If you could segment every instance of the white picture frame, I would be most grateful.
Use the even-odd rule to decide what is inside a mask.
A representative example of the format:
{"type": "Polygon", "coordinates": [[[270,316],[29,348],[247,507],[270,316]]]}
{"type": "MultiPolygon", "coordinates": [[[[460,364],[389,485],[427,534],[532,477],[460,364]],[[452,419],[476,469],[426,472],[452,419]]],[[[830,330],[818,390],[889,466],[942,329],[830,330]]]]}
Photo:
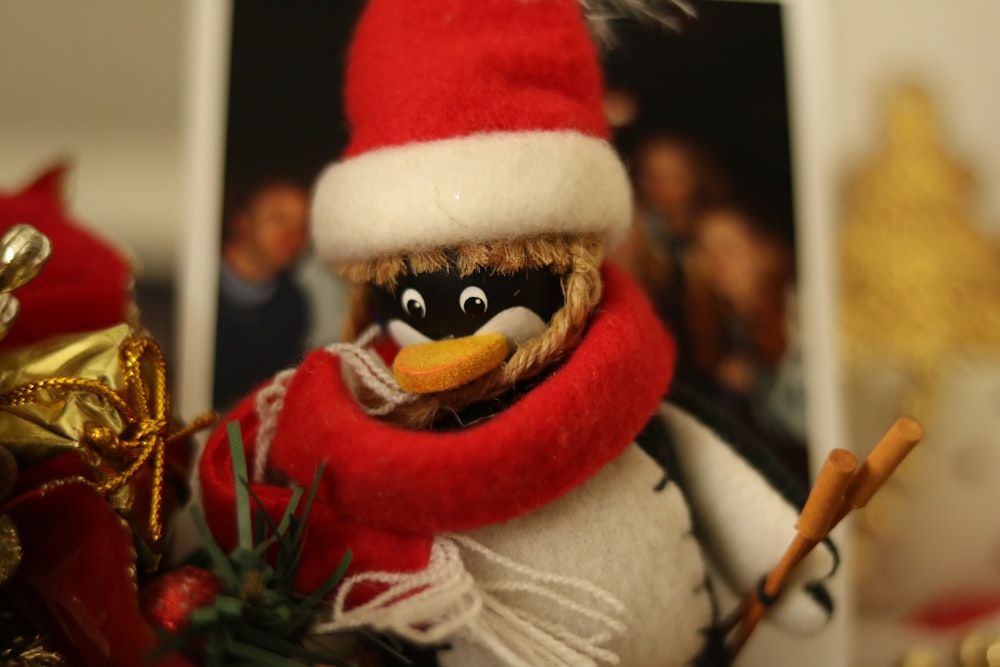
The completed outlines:
{"type": "Polygon", "coordinates": [[[178,404],[181,415],[190,419],[212,404],[212,380],[215,340],[216,299],[219,267],[219,245],[222,204],[232,12],[232,0],[209,2],[186,0],[186,60],[184,68],[184,100],[182,121],[184,204],[184,214],[178,262],[178,296],[176,332],[178,347],[178,404]]]}
{"type": "MultiPolygon", "coordinates": [[[[801,319],[805,348],[807,408],[813,473],[830,449],[845,444],[837,341],[835,232],[836,224],[836,115],[831,3],[826,0],[782,0],[789,97],[801,319]]],[[[210,406],[215,335],[215,308],[222,201],[232,1],[187,0],[187,53],[183,137],[184,218],[178,267],[177,376],[179,412],[188,419],[210,406]]],[[[819,667],[846,667],[850,660],[850,608],[845,573],[838,574],[839,611],[833,623],[816,638],[794,641],[765,631],[736,663],[742,667],[810,664],[819,667]]]]}

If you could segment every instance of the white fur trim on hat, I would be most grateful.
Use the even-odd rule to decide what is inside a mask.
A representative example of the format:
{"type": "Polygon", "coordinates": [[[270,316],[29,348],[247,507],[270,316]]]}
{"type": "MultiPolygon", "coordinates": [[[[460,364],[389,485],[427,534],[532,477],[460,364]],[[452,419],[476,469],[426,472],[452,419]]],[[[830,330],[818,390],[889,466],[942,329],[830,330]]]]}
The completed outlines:
{"type": "Polygon", "coordinates": [[[331,165],[319,178],[313,200],[313,233],[318,254],[329,262],[363,261],[383,256],[442,247],[552,233],[600,233],[612,245],[625,235],[632,216],[631,190],[625,168],[608,142],[570,130],[484,134],[377,149],[331,165]]]}

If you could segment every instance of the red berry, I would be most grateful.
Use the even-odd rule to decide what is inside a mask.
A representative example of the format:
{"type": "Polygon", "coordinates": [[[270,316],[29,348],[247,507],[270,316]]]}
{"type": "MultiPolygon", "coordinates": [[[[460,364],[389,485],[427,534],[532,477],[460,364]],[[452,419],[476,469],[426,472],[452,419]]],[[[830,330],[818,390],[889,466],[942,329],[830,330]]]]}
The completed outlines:
{"type": "Polygon", "coordinates": [[[192,610],[212,604],[216,595],[223,587],[223,581],[212,572],[191,566],[185,566],[165,574],[145,587],[140,594],[140,603],[143,615],[150,624],[175,633],[186,628],[189,622],[188,615],[192,610]]]}

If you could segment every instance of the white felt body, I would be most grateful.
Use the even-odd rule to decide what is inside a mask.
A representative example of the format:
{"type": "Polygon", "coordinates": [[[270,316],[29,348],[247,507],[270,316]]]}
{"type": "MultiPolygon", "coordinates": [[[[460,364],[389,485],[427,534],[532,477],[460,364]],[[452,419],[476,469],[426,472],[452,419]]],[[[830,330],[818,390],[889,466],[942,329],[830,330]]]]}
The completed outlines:
{"type": "MultiPolygon", "coordinates": [[[[685,411],[669,403],[664,403],[660,412],[671,434],[685,487],[706,551],[733,590],[742,595],[756,586],[762,576],[775,566],[794,537],[798,512],[751,466],[707,427],[685,411]]],[[[835,567],[834,556],[825,545],[820,545],[801,564],[787,585],[785,594],[771,610],[767,618],[794,632],[805,633],[817,630],[828,620],[828,613],[801,589],[802,584],[827,578],[835,567]]]]}
{"type": "MultiPolygon", "coordinates": [[[[618,653],[622,664],[631,667],[672,667],[686,664],[701,650],[704,640],[700,630],[713,623],[712,599],[705,586],[705,565],[698,542],[692,534],[689,512],[679,486],[670,482],[660,491],[653,490],[665,475],[661,467],[635,444],[580,488],[536,512],[508,522],[472,531],[468,535],[504,556],[537,569],[586,580],[612,593],[625,604],[627,632],[604,646],[618,653]]],[[[479,646],[459,640],[439,657],[443,667],[498,667],[504,664],[479,646]]],[[[510,604],[566,625],[586,636],[588,631],[549,602],[532,595],[509,593],[500,595],[510,604]]],[[[490,581],[505,576],[494,565],[471,558],[464,565],[478,581],[490,581]]]]}
{"type": "MultiPolygon", "coordinates": [[[[619,654],[620,664],[630,667],[668,667],[688,664],[703,648],[703,630],[714,621],[712,592],[705,587],[707,557],[733,590],[744,595],[776,564],[793,537],[798,511],[726,442],[687,412],[667,402],[659,412],[669,430],[684,480],[684,491],[672,481],[655,491],[666,471],[635,444],[581,487],[536,512],[514,520],[469,532],[469,536],[504,556],[537,569],[589,581],[614,595],[625,604],[627,631],[604,646],[619,654]],[[698,523],[700,544],[692,531],[692,512],[698,523]]],[[[826,578],[834,567],[834,556],[825,545],[816,549],[804,562],[767,618],[794,632],[815,631],[828,620],[827,611],[801,589],[801,584],[826,578]]],[[[504,663],[476,644],[459,639],[439,655],[442,667],[501,667],[504,663]]],[[[499,594],[505,602],[567,626],[585,636],[588,629],[548,601],[521,593],[499,594]]],[[[505,575],[492,564],[471,556],[464,565],[480,583],[500,580],[505,575]]]]}

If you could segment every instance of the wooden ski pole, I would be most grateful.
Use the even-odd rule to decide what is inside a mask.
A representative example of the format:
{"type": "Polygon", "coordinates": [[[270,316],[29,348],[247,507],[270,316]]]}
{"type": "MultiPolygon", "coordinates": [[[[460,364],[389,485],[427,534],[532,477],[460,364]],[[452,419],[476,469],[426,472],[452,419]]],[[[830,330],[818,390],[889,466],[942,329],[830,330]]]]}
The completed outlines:
{"type": "Polygon", "coordinates": [[[845,493],[844,501],[830,528],[830,531],[853,510],[863,508],[890,477],[901,463],[923,437],[923,429],[917,421],[908,417],[900,417],[892,426],[862,463],[845,493]]]}
{"type": "Polygon", "coordinates": [[[801,560],[821,541],[827,536],[831,524],[836,517],[843,501],[844,494],[857,468],[857,461],[854,455],[843,449],[835,449],[828,454],[796,524],[796,535],[777,566],[767,576],[759,589],[747,596],[745,605],[741,605],[741,617],[728,647],[731,656],[735,656],[744,645],[766,610],[766,601],[777,598],[789,576],[801,560]]]}
{"type": "Polygon", "coordinates": [[[797,524],[797,534],[778,566],[766,577],[761,590],[748,594],[737,608],[722,624],[726,634],[739,626],[729,646],[730,656],[735,656],[742,647],[766,610],[766,606],[760,597],[762,591],[770,600],[780,594],[781,588],[794,567],[851,511],[865,506],[922,438],[923,430],[915,420],[903,416],[895,422],[860,466],[850,472],[845,482],[840,471],[850,464],[839,452],[846,452],[853,460],[854,456],[843,450],[834,450],[827,458],[797,524]],[[823,534],[814,540],[804,535],[801,528],[806,520],[809,524],[806,528],[811,534],[821,520],[819,513],[831,512],[823,534]],[[824,510],[810,509],[814,494],[822,494],[823,501],[817,498],[813,506],[823,506],[824,510]],[[834,487],[844,483],[838,500],[833,500],[834,487]],[[823,481],[824,489],[818,492],[823,476],[828,476],[834,481],[823,481]],[[807,517],[807,511],[818,513],[807,517]],[[826,502],[835,503],[831,508],[826,502]],[[826,471],[829,466],[835,471],[826,471]],[[835,457],[840,461],[830,461],[835,457]]]}

